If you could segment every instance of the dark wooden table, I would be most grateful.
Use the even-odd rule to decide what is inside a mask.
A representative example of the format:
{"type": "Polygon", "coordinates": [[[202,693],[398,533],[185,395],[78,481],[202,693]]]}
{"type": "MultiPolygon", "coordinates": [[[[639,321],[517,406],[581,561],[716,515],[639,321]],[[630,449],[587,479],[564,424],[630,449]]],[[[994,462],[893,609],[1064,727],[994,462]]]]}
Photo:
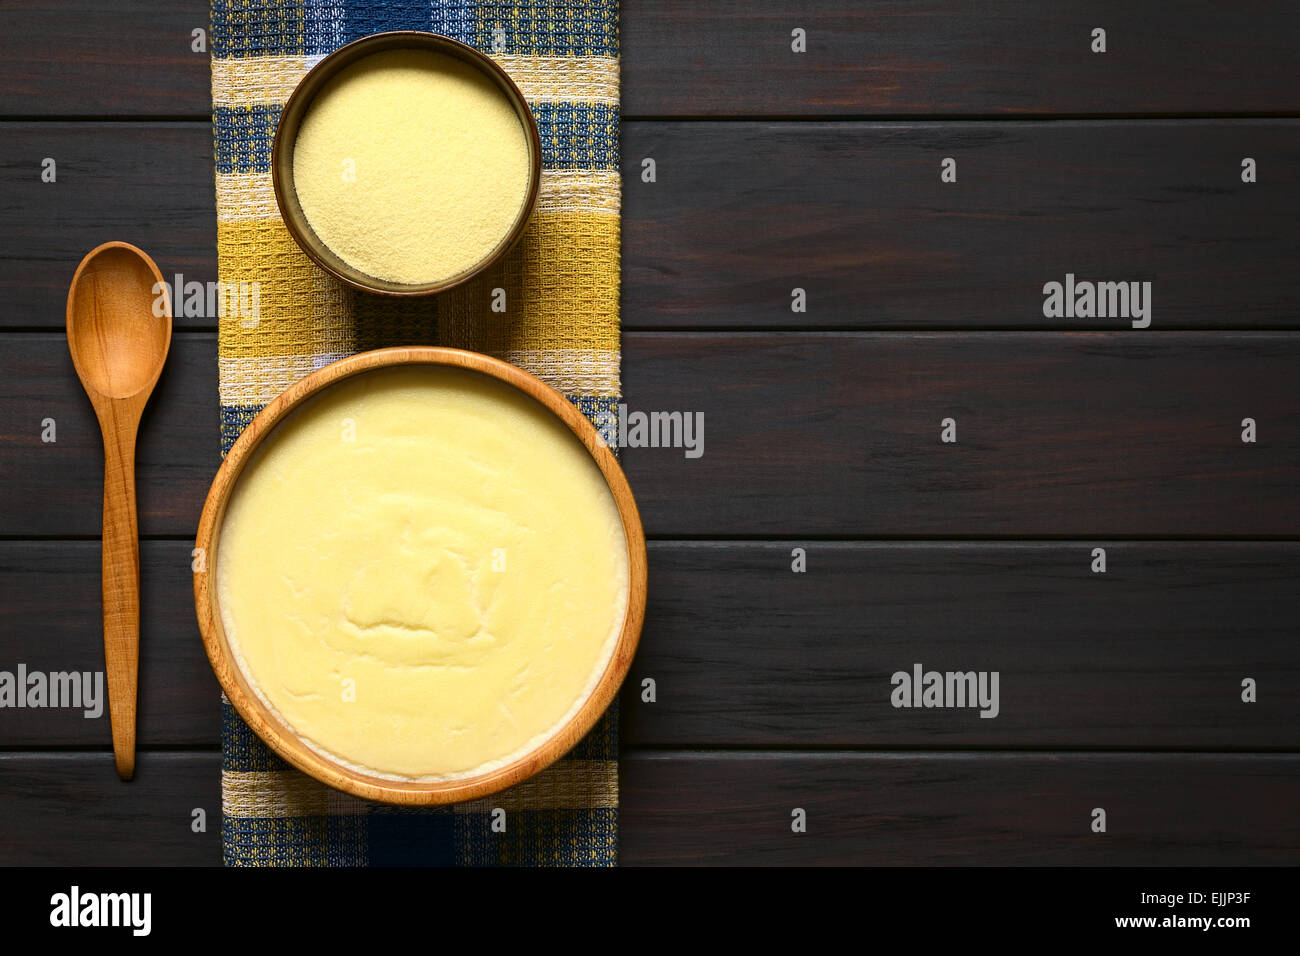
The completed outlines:
{"type": "MultiPolygon", "coordinates": [[[[704,411],[707,451],[694,461],[671,449],[629,449],[624,460],[651,538],[651,600],[642,649],[623,701],[622,858],[625,863],[1295,864],[1300,861],[1300,495],[1300,226],[1300,91],[1295,58],[1300,9],[1295,3],[953,2],[803,3],[624,0],[624,382],[631,408],[704,411]],[[1002,713],[890,707],[890,675],[917,662],[939,670],[999,670],[1002,713]],[[1153,282],[1151,328],[1116,319],[1043,317],[1043,284],[1065,278],[1153,282]],[[942,419],[957,420],[958,442],[940,441],[942,419]],[[807,572],[791,572],[792,549],[806,549],[807,572]],[[807,833],[791,832],[793,809],[807,811],[807,833]],[[943,159],[956,159],[957,182],[940,181],[943,159]],[[656,680],[656,703],[636,694],[645,677],[656,680]],[[792,30],[806,30],[807,53],[792,52],[792,30]],[[807,311],[791,311],[792,289],[805,289],[807,311]],[[1242,442],[1242,419],[1256,420],[1257,441],[1242,442]],[[1258,701],[1242,701],[1243,679],[1257,681],[1258,701]],[[1106,53],[1092,53],[1094,28],[1106,30],[1106,53]],[[1107,572],[1093,573],[1094,548],[1106,549],[1107,572]],[[1097,807],[1107,810],[1106,833],[1090,828],[1097,807]],[[656,182],[640,178],[645,157],[656,160],[656,182]]],[[[100,445],[93,417],[73,375],[62,332],[66,287],[79,257],[102,240],[127,239],[154,254],[164,273],[216,279],[208,55],[191,51],[191,30],[208,25],[207,0],[7,2],[0,9],[0,669],[101,670],[98,585],[100,445]],[[44,158],[57,160],[57,182],[41,182],[44,158]]],[[[0,863],[219,863],[219,707],[193,617],[188,556],[202,498],[219,460],[214,322],[180,318],[169,366],[146,419],[138,456],[144,604],[138,780],[125,786],[113,774],[108,722],[61,710],[0,709],[0,863]],[[206,810],[207,832],[192,832],[193,809],[206,810]]]]}

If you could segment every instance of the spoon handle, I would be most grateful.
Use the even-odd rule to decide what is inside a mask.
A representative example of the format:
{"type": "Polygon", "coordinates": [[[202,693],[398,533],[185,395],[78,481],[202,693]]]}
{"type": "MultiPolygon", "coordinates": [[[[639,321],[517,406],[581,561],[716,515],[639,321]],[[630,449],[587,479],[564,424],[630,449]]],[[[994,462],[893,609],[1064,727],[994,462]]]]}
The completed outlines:
{"type": "Polygon", "coordinates": [[[102,556],[103,629],[110,718],[116,766],[121,779],[130,780],[134,774],[139,643],[139,563],[135,476],[135,449],[137,420],[123,413],[118,403],[112,403],[101,421],[105,455],[102,556]]]}

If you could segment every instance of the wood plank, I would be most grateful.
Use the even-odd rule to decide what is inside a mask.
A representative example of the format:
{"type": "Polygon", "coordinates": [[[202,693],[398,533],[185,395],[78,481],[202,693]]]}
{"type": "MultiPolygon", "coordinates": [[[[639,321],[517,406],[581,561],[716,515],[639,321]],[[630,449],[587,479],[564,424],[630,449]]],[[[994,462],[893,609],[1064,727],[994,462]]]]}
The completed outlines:
{"type": "MultiPolygon", "coordinates": [[[[0,289],[6,304],[0,311],[0,326],[63,328],[68,284],[81,258],[99,243],[114,239],[129,241],[150,253],[169,282],[177,272],[200,282],[216,280],[216,225],[211,128],[208,124],[170,124],[0,123],[6,147],[0,157],[0,206],[6,226],[6,241],[0,255],[0,289]],[[56,182],[41,181],[43,159],[54,158],[56,182]]],[[[216,328],[216,318],[188,318],[176,317],[175,328],[216,328]]]]}
{"type": "MultiPolygon", "coordinates": [[[[219,689],[204,653],[194,614],[189,542],[145,540],[141,544],[141,634],[138,739],[140,747],[162,745],[215,746],[220,738],[219,689]]],[[[98,541],[0,541],[0,592],[7,596],[0,606],[0,646],[6,648],[0,668],[12,673],[20,662],[30,671],[103,672],[105,667],[101,625],[100,550],[98,541]]],[[[111,739],[105,684],[98,718],[87,719],[84,708],[0,709],[0,747],[111,747],[111,739]]]]}
{"type": "MultiPolygon", "coordinates": [[[[1300,797],[1300,759],[1295,755],[1250,756],[1021,754],[672,754],[645,752],[625,755],[621,771],[621,862],[625,865],[687,864],[1246,865],[1295,865],[1300,856],[1300,827],[1293,809],[1300,797]],[[796,835],[789,828],[794,807],[808,811],[808,832],[796,835]],[[1091,809],[1107,809],[1107,833],[1090,832],[1091,809]]],[[[127,785],[112,779],[111,755],[0,754],[6,786],[0,792],[0,863],[77,865],[214,864],[220,859],[216,821],[219,772],[218,755],[142,752],[138,780],[127,785]],[[209,833],[192,834],[188,824],[192,807],[208,809],[209,833]]]]}
{"type": "MultiPolygon", "coordinates": [[[[966,542],[806,542],[808,572],[790,572],[791,542],[654,542],[650,547],[651,590],[646,629],[623,696],[623,739],[631,747],[1040,747],[1221,750],[1297,748],[1300,736],[1300,666],[1291,650],[1300,615],[1290,584],[1300,577],[1300,543],[966,542]],[[929,670],[999,670],[999,716],[982,720],[974,710],[891,708],[891,674],[919,662],[929,670]],[[1240,702],[1242,677],[1258,681],[1258,703],[1240,702]],[[1107,550],[1107,573],[1091,573],[1091,548],[1107,550]],[[657,702],[640,701],[641,681],[656,680],[657,702]]],[[[142,551],[142,670],[140,732],[142,745],[212,747],[219,739],[218,693],[193,618],[188,541],[145,541],[142,551]]],[[[7,648],[0,670],[101,670],[97,542],[0,542],[0,591],[12,597],[0,611],[0,644],[7,648]]],[[[107,719],[86,720],[78,710],[44,709],[0,710],[0,747],[108,747],[107,719]]]]}
{"type": "MultiPolygon", "coordinates": [[[[1300,203],[1300,121],[878,124],[625,123],[623,322],[626,328],[1122,328],[1128,323],[1112,318],[1043,318],[1043,284],[1073,272],[1085,280],[1153,281],[1153,328],[1297,327],[1299,239],[1288,213],[1300,203]],[[1240,182],[1241,156],[1257,159],[1260,182],[1240,182]],[[640,182],[640,160],[649,155],[658,161],[658,182],[640,182]],[[958,159],[958,183],[940,182],[939,159],[958,159]],[[806,289],[807,312],[791,312],[791,289],[806,289]]],[[[12,147],[0,161],[0,201],[14,240],[0,257],[1,327],[61,327],[68,281],[83,253],[108,238],[126,238],[152,253],[167,278],[178,272],[203,282],[216,278],[212,145],[208,124],[13,124],[3,124],[12,147]],[[57,183],[40,182],[40,163],[47,155],[59,162],[57,183]]],[[[180,317],[177,328],[215,328],[212,317],[180,317]]]]}
{"type": "MultiPolygon", "coordinates": [[[[994,11],[949,0],[895,0],[870,5],[733,0],[701,4],[683,0],[624,0],[621,12],[624,112],[636,116],[1133,113],[1294,111],[1296,105],[1291,40],[1300,30],[1300,12],[1282,0],[1245,0],[1228,7],[1205,0],[1180,3],[1176,14],[1119,0],[1095,0],[1084,10],[1023,0],[1007,0],[994,11]],[[791,53],[791,29],[807,30],[808,53],[791,53]],[[1091,30],[1107,29],[1107,53],[1091,53],[1091,30]]],[[[10,0],[0,14],[0,115],[206,115],[210,102],[207,55],[190,51],[191,30],[210,23],[207,0],[138,0],[110,7],[88,0],[52,4],[35,0],[10,0]]]]}
{"type": "Polygon", "coordinates": [[[701,863],[755,865],[1107,865],[1176,866],[1293,865],[1300,861],[1300,824],[1294,810],[1300,798],[1300,756],[1248,756],[1023,754],[1019,755],[898,754],[752,755],[660,755],[622,761],[620,859],[626,865],[701,863]],[[807,810],[807,833],[791,833],[792,808],[807,810]],[[1091,833],[1092,809],[1107,810],[1107,833],[1091,833]]]}
{"type": "Polygon", "coordinates": [[[1032,114],[1112,114],[1292,111],[1296,108],[1293,39],[1300,34],[1300,10],[1282,0],[1242,0],[1227,6],[1210,0],[1184,0],[1173,8],[1115,0],[1091,0],[1086,4],[1053,4],[1030,0],[1003,0],[995,7],[942,0],[886,0],[869,4],[725,0],[704,4],[686,0],[623,0],[621,26],[625,114],[634,115],[1032,114]],[[1107,52],[1092,53],[1093,28],[1107,30],[1107,52]],[[792,29],[806,30],[807,53],[792,53],[792,29]]]}
{"type": "Polygon", "coordinates": [[[1293,649],[1300,619],[1293,583],[1300,578],[1300,543],[1141,543],[1100,541],[1058,543],[652,542],[646,628],[622,698],[623,740],[631,746],[844,747],[1039,747],[1221,750],[1300,749],[1300,663],[1293,649]],[[987,720],[975,709],[894,708],[892,675],[918,663],[928,671],[999,671],[998,714],[987,720]],[[1241,702],[1244,677],[1255,679],[1261,692],[1257,703],[1241,702]],[[806,549],[807,572],[791,573],[792,546],[806,549]],[[1107,571],[1090,571],[1093,547],[1105,546],[1107,571]],[[656,702],[641,701],[643,679],[655,680],[656,702]]]}
{"type": "Polygon", "coordinates": [[[185,115],[201,117],[210,113],[210,66],[207,52],[193,52],[191,30],[211,28],[208,0],[132,0],[107,4],[99,0],[8,0],[0,10],[0,116],[94,116],[185,115]]]}
{"type": "Polygon", "coordinates": [[[691,460],[682,448],[628,448],[623,461],[648,531],[656,536],[881,537],[1293,537],[1300,532],[1300,397],[1294,387],[1300,339],[1289,333],[1110,333],[625,334],[623,386],[630,410],[703,413],[705,424],[703,455],[691,460]],[[1250,416],[1258,421],[1258,442],[1243,444],[1241,421],[1250,416]],[[941,443],[941,421],[955,420],[957,443],[941,443]]]}
{"type": "Polygon", "coordinates": [[[220,754],[166,753],[144,750],[138,754],[136,778],[128,784],[117,780],[111,753],[26,754],[0,753],[0,773],[6,783],[0,791],[0,865],[123,866],[220,865],[220,754]],[[207,830],[197,833],[191,829],[194,809],[204,810],[207,830]]]}
{"type": "MultiPolygon", "coordinates": [[[[705,415],[704,455],[690,460],[682,448],[627,448],[624,462],[649,535],[660,537],[1214,537],[1271,538],[1300,536],[1300,408],[1293,382],[1300,359],[1300,338],[1285,332],[1216,333],[1098,333],[626,334],[623,383],[631,410],[701,412],[705,415]],[[940,442],[940,421],[950,416],[957,421],[957,444],[940,442]],[[1258,420],[1258,442],[1243,444],[1240,422],[1248,416],[1258,420]]],[[[95,535],[100,528],[101,458],[98,433],[59,334],[10,336],[0,397],[0,482],[0,536],[95,535]],[[58,444],[41,443],[41,422],[51,416],[58,422],[58,444]]],[[[214,335],[177,335],[168,367],[142,427],[138,479],[142,531],[157,535],[190,535],[218,462],[214,335]]]]}
{"type": "MultiPolygon", "coordinates": [[[[101,527],[103,460],[100,434],[93,410],[76,377],[63,335],[55,333],[22,333],[3,337],[4,375],[0,382],[0,536],[99,535],[101,527]],[[54,419],[57,442],[42,442],[44,420],[54,419]]],[[[137,499],[141,534],[193,536],[206,492],[220,462],[220,449],[215,334],[176,334],[164,370],[142,421],[137,448],[137,499]]]]}
{"type": "Polygon", "coordinates": [[[1151,328],[1296,327],[1300,241],[1290,212],[1300,205],[1300,120],[1162,121],[878,123],[626,123],[624,129],[624,322],[626,328],[1128,328],[1126,318],[1044,318],[1044,283],[1065,280],[1066,272],[1091,281],[1151,281],[1151,328]],[[1243,156],[1257,161],[1258,183],[1241,182],[1243,156]],[[656,183],[640,180],[643,157],[656,159],[656,183]],[[940,181],[942,159],[955,159],[957,182],[940,181]],[[791,311],[794,288],[806,290],[806,312],[791,311]]]}

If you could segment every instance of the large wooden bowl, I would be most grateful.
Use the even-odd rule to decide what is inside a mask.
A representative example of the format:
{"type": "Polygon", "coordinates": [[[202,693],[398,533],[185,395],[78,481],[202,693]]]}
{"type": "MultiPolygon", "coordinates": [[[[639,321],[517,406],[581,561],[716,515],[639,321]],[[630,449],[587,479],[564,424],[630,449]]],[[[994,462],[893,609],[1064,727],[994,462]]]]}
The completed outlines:
{"type": "Polygon", "coordinates": [[[565,397],[535,377],[507,363],[473,352],[437,347],[385,348],[348,357],[304,377],[273,400],[245,429],[217,472],[202,511],[196,545],[206,556],[205,568],[194,575],[196,612],[206,651],[222,689],[242,718],[278,754],[294,766],[328,785],[359,797],[404,805],[436,805],[475,799],[515,785],[550,765],[574,746],[586,734],[609,705],[627,673],[639,639],[646,599],[647,569],[644,535],[635,501],[620,466],[591,423],[565,397]],[[224,632],[214,576],[220,564],[220,530],[228,502],[243,469],[261,443],[280,421],[312,396],[345,379],[378,369],[415,364],[450,366],[487,375],[530,396],[561,420],[586,447],[604,475],[620,513],[628,551],[629,587],[623,625],[614,650],[597,685],[573,717],[530,753],[500,768],[478,775],[442,782],[401,781],[363,773],[338,763],[309,746],[259,698],[238,666],[224,632]]]}

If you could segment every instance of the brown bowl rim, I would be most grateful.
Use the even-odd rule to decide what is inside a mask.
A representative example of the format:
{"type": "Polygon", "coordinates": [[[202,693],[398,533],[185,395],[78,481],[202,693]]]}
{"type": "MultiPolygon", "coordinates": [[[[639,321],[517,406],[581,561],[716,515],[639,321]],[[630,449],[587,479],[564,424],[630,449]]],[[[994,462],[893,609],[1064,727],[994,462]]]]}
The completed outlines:
{"type": "Polygon", "coordinates": [[[323,270],[353,288],[376,294],[401,297],[434,295],[463,285],[501,261],[518,242],[535,211],[541,176],[541,143],[536,121],[523,93],[506,71],[487,54],[454,38],[427,31],[385,31],[357,39],[336,49],[311,68],[295,87],[282,108],[272,145],[271,168],[273,189],[282,221],[299,248],[323,270]],[[366,274],[345,262],[312,231],[297,196],[292,169],[293,145],[302,121],[319,91],[342,70],[368,56],[390,49],[426,49],[451,55],[478,68],[495,80],[512,102],[526,130],[530,152],[529,184],[525,201],[510,232],[493,253],[469,270],[436,282],[417,284],[399,283],[366,274]]]}
{"type": "Polygon", "coordinates": [[[627,674],[641,635],[646,603],[647,571],[645,538],[637,506],[620,465],[591,423],[566,397],[536,377],[501,360],[478,353],[444,347],[420,346],[379,349],[350,356],[305,376],[271,401],[245,428],[219,468],[204,503],[194,547],[205,557],[194,577],[195,608],[205,650],[220,685],[230,703],[255,733],[289,764],[332,787],[361,798],[408,806],[441,805],[475,799],[512,787],[550,766],[583,738],[609,706],[627,674]],[[628,598],[621,633],[598,682],[576,713],[552,735],[527,754],[499,768],[462,779],[433,782],[392,780],[350,768],[316,751],[263,703],[233,659],[222,624],[214,575],[219,564],[219,530],[230,496],[245,466],[266,436],[288,415],[312,397],[339,382],[374,370],[418,364],[459,368],[484,374],[529,395],[562,421],[594,457],[616,502],[627,543],[629,566],[628,598]]]}

